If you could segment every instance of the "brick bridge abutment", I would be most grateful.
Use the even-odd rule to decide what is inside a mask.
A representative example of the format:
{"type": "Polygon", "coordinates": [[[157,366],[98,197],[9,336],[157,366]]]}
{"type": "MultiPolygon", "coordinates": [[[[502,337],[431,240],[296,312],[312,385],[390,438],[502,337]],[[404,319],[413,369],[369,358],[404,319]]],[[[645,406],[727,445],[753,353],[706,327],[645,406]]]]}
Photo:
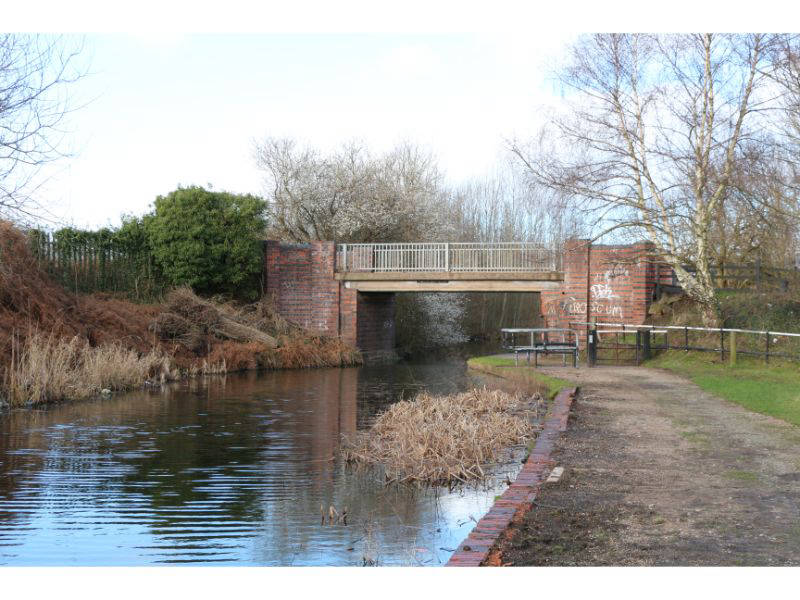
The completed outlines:
{"type": "Polygon", "coordinates": [[[656,295],[659,284],[674,287],[672,268],[653,259],[653,245],[647,241],[626,245],[610,245],[590,244],[589,240],[571,239],[565,243],[562,263],[563,279],[560,289],[546,290],[541,293],[542,318],[548,327],[567,328],[572,323],[591,321],[639,325],[645,322],[651,304],[656,295]]]}
{"type": "Polygon", "coordinates": [[[395,295],[391,293],[367,293],[347,288],[346,282],[335,279],[335,246],[333,242],[319,241],[307,243],[291,243],[267,241],[265,251],[265,291],[273,297],[279,314],[288,320],[309,330],[332,336],[340,336],[343,341],[359,348],[365,355],[376,358],[393,355],[395,344],[395,295]]]}

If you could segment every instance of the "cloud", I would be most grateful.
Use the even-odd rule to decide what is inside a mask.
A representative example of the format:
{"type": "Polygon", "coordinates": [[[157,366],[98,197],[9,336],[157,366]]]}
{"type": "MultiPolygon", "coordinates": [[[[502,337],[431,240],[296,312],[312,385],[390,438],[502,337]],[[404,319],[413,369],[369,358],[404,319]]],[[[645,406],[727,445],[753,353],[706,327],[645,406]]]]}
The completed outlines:
{"type": "Polygon", "coordinates": [[[430,46],[422,43],[415,43],[398,46],[388,51],[378,61],[378,66],[381,71],[398,78],[407,79],[431,77],[442,69],[442,60],[430,46]]]}
{"type": "Polygon", "coordinates": [[[143,46],[157,49],[172,48],[182,45],[186,40],[189,35],[173,31],[151,31],[147,32],[140,32],[129,34],[134,41],[143,46]]]}

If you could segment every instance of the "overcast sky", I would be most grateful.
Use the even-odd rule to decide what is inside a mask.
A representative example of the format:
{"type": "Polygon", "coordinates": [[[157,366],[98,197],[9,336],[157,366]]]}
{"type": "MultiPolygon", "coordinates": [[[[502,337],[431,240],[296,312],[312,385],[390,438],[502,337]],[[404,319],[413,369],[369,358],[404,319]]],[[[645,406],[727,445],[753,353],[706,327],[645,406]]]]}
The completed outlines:
{"type": "Polygon", "coordinates": [[[492,169],[502,152],[504,137],[531,134],[541,114],[541,106],[557,101],[556,88],[548,77],[548,67],[574,35],[561,32],[540,33],[536,36],[485,34],[410,35],[355,34],[298,35],[284,34],[109,34],[85,36],[85,55],[92,72],[72,90],[76,102],[87,103],[69,119],[69,146],[74,156],[61,162],[48,173],[50,180],[38,194],[59,221],[90,227],[118,223],[121,213],[142,214],[158,194],[165,194],[181,185],[208,185],[234,192],[262,192],[261,180],[252,158],[252,141],[266,135],[289,136],[327,150],[355,137],[379,152],[404,139],[431,148],[452,181],[483,175],[492,169]]]}
{"type": "Polygon", "coordinates": [[[681,0],[643,6],[639,0],[618,0],[610,4],[587,0],[543,4],[525,1],[407,0],[398,3],[363,0],[268,2],[192,0],[140,0],[132,4],[85,0],[40,2],[4,6],[4,22],[7,30],[64,32],[113,31],[120,33],[86,34],[84,58],[92,71],[72,92],[77,104],[88,103],[70,118],[68,148],[74,156],[50,168],[39,198],[59,222],[88,227],[119,223],[120,214],[143,214],[158,194],[165,194],[181,185],[199,184],[236,192],[262,192],[261,180],[251,155],[253,141],[267,135],[290,136],[324,149],[358,138],[378,152],[400,141],[412,141],[433,150],[450,181],[486,175],[502,156],[504,138],[531,136],[541,119],[543,107],[560,103],[558,91],[548,75],[578,31],[775,30],[795,21],[778,0],[763,0],[756,11],[744,0],[725,0],[723,12],[712,3],[681,0]],[[179,31],[223,31],[227,34],[186,34],[179,31]]]}

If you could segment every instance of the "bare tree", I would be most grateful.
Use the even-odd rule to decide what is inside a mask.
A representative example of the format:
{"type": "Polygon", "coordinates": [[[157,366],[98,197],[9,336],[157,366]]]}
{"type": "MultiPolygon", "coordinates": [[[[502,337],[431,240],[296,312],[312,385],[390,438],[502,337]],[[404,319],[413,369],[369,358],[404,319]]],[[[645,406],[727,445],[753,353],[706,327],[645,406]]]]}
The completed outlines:
{"type": "MultiPolygon", "coordinates": [[[[775,78],[783,91],[784,126],[783,131],[786,142],[788,159],[782,163],[782,167],[787,173],[786,179],[790,182],[790,187],[797,207],[797,199],[800,194],[800,34],[782,36],[777,55],[775,78]]],[[[795,264],[800,266],[800,228],[795,221],[794,234],[794,242],[795,264]]]]}
{"type": "Polygon", "coordinates": [[[800,153],[800,35],[783,35],[775,53],[775,59],[776,69],[774,73],[775,79],[784,91],[783,102],[785,131],[796,154],[800,153]]]}
{"type": "MultiPolygon", "coordinates": [[[[561,194],[529,181],[516,162],[501,161],[491,176],[465,182],[451,190],[448,200],[448,239],[453,241],[484,242],[528,241],[535,242],[559,252],[565,239],[585,235],[582,211],[574,209],[561,194]]],[[[526,293],[471,293],[466,295],[464,323],[471,334],[490,337],[495,336],[502,327],[527,327],[539,325],[540,310],[538,294],[526,293]]]]}
{"type": "Polygon", "coordinates": [[[0,34],[0,216],[16,220],[39,216],[33,214],[39,207],[34,199],[35,183],[41,167],[64,156],[62,125],[71,109],[67,89],[85,74],[76,63],[82,48],[69,46],[61,38],[34,35],[0,34]]]}
{"type": "Polygon", "coordinates": [[[454,240],[463,241],[532,241],[556,249],[560,248],[566,238],[582,235],[584,228],[582,211],[576,209],[559,193],[530,181],[517,164],[501,164],[490,177],[466,181],[451,190],[448,200],[449,227],[453,230],[454,240]]]}
{"type": "MultiPolygon", "coordinates": [[[[344,144],[335,152],[325,153],[309,147],[302,147],[290,139],[268,138],[255,145],[255,160],[265,176],[270,226],[267,236],[293,241],[328,240],[351,243],[437,241],[452,235],[451,216],[447,215],[446,192],[436,162],[429,153],[409,143],[402,143],[383,155],[371,153],[363,145],[353,142],[344,144]]],[[[461,330],[465,304],[463,296],[455,294],[400,294],[397,299],[398,343],[407,350],[416,351],[426,347],[458,343],[467,339],[461,330]]]]}
{"type": "Polygon", "coordinates": [[[741,156],[737,158],[724,199],[718,205],[711,226],[709,247],[711,258],[717,265],[718,279],[723,279],[723,287],[729,287],[730,282],[724,281],[725,265],[729,263],[748,263],[759,261],[766,265],[781,266],[793,265],[798,245],[798,198],[793,165],[783,161],[784,149],[783,139],[781,143],[745,144],[741,156]]]}
{"type": "Polygon", "coordinates": [[[703,307],[703,320],[709,324],[717,322],[717,310],[710,268],[713,223],[729,194],[736,168],[746,164],[745,145],[770,142],[762,133],[775,128],[769,113],[776,108],[776,88],[770,76],[774,47],[781,36],[759,34],[737,35],[696,34],[684,35],[602,34],[583,37],[572,47],[571,60],[559,75],[570,107],[568,113],[552,118],[536,149],[513,143],[512,150],[523,162],[536,182],[570,197],[596,212],[596,227],[604,232],[623,231],[648,239],[655,247],[655,258],[672,265],[684,290],[703,307]],[[687,263],[695,267],[694,273],[684,268],[687,263]]]}
{"type": "Polygon", "coordinates": [[[345,144],[336,152],[326,154],[312,148],[302,148],[292,139],[268,138],[255,145],[255,159],[266,180],[272,236],[296,241],[322,239],[350,242],[423,241],[437,235],[442,220],[437,218],[442,208],[443,189],[440,174],[432,155],[410,144],[401,144],[388,153],[376,156],[360,144],[353,142],[345,144]]]}

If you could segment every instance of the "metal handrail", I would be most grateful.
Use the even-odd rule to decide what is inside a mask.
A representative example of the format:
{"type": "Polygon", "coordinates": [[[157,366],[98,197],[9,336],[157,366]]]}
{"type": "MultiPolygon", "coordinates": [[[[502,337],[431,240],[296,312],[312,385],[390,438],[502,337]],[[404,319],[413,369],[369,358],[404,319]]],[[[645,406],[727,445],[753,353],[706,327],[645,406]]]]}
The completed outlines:
{"type": "MultiPolygon", "coordinates": [[[[541,336],[543,346],[568,345],[577,347],[579,344],[578,335],[575,330],[567,328],[503,328],[500,330],[504,343],[509,333],[513,342],[514,340],[514,334],[530,334],[530,347],[537,346],[537,335],[541,336]],[[556,341],[550,342],[548,338],[550,333],[561,334],[568,334],[571,339],[569,342],[565,341],[556,341]]],[[[511,348],[516,346],[512,344],[504,347],[511,348]]]]}
{"type": "Polygon", "coordinates": [[[572,355],[573,368],[577,366],[579,347],[578,333],[574,330],[562,328],[503,328],[501,331],[502,345],[505,349],[513,351],[515,356],[515,363],[518,364],[518,353],[526,353],[528,362],[530,364],[530,355],[534,354],[534,364],[538,367],[538,355],[541,353],[546,355],[551,354],[562,354],[565,362],[567,353],[572,355]],[[517,344],[516,334],[526,334],[530,336],[528,344],[517,344]],[[563,339],[550,341],[550,334],[560,335],[563,339]]]}
{"type": "Polygon", "coordinates": [[[446,243],[410,243],[338,244],[336,250],[336,271],[343,272],[435,271],[440,272],[544,272],[558,270],[561,253],[532,242],[468,242],[446,243]]]}

